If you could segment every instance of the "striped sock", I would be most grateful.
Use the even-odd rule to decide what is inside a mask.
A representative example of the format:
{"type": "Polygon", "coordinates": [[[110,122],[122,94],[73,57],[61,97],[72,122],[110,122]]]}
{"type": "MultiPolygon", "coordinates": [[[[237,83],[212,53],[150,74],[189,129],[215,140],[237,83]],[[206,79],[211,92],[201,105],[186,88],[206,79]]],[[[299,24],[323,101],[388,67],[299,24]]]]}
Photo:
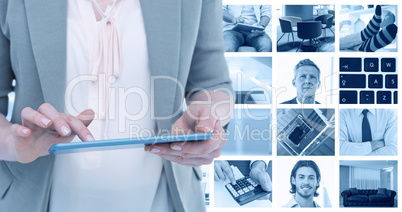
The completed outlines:
{"type": "Polygon", "coordinates": [[[376,34],[377,34],[380,28],[381,20],[381,6],[379,5],[377,5],[375,11],[375,13],[373,17],[368,24],[365,29],[361,31],[361,37],[363,41],[364,41],[372,37],[376,34]]]}
{"type": "Polygon", "coordinates": [[[369,52],[373,52],[388,45],[389,44],[395,39],[397,32],[397,26],[394,24],[390,24],[392,25],[388,25],[385,29],[383,29],[378,33],[374,36],[368,40],[364,41],[362,45],[360,46],[359,50],[362,51],[369,52]]]}

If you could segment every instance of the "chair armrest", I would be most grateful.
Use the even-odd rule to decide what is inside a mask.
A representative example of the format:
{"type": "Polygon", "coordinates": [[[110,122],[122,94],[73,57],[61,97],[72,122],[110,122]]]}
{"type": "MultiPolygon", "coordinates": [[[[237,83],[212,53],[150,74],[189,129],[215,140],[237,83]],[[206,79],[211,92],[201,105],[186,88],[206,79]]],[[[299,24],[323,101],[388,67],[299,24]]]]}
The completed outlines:
{"type": "Polygon", "coordinates": [[[292,29],[292,24],[290,20],[286,19],[279,18],[281,28],[282,32],[282,33],[286,33],[294,31],[292,29]]]}
{"type": "Polygon", "coordinates": [[[279,19],[286,20],[290,22],[292,27],[297,27],[297,22],[301,22],[303,20],[299,17],[293,16],[282,16],[284,17],[280,17],[279,19]]]}
{"type": "Polygon", "coordinates": [[[335,18],[331,15],[332,16],[328,18],[326,22],[326,28],[331,28],[333,24],[333,19],[335,18]]]}
{"type": "Polygon", "coordinates": [[[297,27],[297,22],[301,22],[303,20],[299,17],[292,17],[288,19],[291,21],[292,27],[297,27]]]}
{"type": "Polygon", "coordinates": [[[341,194],[343,197],[347,197],[351,196],[351,191],[349,190],[344,190],[341,194]]]}
{"type": "Polygon", "coordinates": [[[388,196],[392,198],[394,198],[396,196],[396,192],[392,190],[386,190],[386,196],[388,196]]]}
{"type": "Polygon", "coordinates": [[[341,194],[341,195],[343,199],[343,204],[345,207],[348,203],[348,197],[351,196],[351,191],[349,190],[344,190],[341,194]]]}

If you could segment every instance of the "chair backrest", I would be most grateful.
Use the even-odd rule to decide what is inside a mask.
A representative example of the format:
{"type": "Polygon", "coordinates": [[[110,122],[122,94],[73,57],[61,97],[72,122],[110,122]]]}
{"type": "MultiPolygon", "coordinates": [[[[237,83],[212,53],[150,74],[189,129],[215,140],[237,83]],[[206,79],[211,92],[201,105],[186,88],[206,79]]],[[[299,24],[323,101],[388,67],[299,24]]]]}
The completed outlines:
{"type": "Polygon", "coordinates": [[[332,16],[327,19],[326,27],[324,28],[331,28],[333,26],[334,20],[334,16],[332,16]]]}
{"type": "Polygon", "coordinates": [[[306,21],[304,22],[298,22],[297,25],[297,34],[299,38],[304,39],[311,39],[319,37],[322,33],[322,26],[320,21],[306,21]]]}
{"type": "Polygon", "coordinates": [[[328,14],[334,15],[333,16],[335,19],[335,10],[328,10],[328,14]]]}
{"type": "Polygon", "coordinates": [[[330,14],[325,14],[321,15],[315,18],[315,21],[321,21],[322,24],[326,24],[326,27],[324,28],[331,28],[333,24],[333,20],[334,16],[330,14]]]}
{"type": "Polygon", "coordinates": [[[296,27],[297,26],[297,22],[301,22],[303,20],[299,17],[293,16],[284,16],[280,18],[290,21],[292,25],[292,27],[296,27]]]}
{"type": "Polygon", "coordinates": [[[281,29],[283,33],[293,32],[292,31],[292,26],[291,21],[287,20],[288,19],[279,18],[281,29]]]}

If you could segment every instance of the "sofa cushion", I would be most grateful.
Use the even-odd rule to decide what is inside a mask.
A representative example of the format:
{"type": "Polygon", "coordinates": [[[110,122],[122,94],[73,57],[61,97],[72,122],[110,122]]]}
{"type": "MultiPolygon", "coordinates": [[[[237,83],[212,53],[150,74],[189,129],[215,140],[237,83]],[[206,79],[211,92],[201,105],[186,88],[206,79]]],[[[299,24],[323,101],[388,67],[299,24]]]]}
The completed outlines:
{"type": "Polygon", "coordinates": [[[362,195],[368,195],[366,196],[371,195],[376,195],[378,191],[378,189],[362,189],[358,190],[359,194],[362,195]]]}
{"type": "Polygon", "coordinates": [[[353,195],[349,197],[346,199],[350,202],[368,202],[369,200],[368,196],[364,195],[353,195]]]}
{"type": "Polygon", "coordinates": [[[359,194],[359,193],[356,187],[354,188],[350,188],[351,194],[351,195],[355,195],[359,194]]]}
{"type": "Polygon", "coordinates": [[[369,195],[369,201],[372,202],[387,202],[391,200],[391,198],[385,195],[379,194],[381,195],[369,195]]]}
{"type": "Polygon", "coordinates": [[[377,194],[387,195],[386,194],[386,188],[378,188],[378,190],[377,194]]]}

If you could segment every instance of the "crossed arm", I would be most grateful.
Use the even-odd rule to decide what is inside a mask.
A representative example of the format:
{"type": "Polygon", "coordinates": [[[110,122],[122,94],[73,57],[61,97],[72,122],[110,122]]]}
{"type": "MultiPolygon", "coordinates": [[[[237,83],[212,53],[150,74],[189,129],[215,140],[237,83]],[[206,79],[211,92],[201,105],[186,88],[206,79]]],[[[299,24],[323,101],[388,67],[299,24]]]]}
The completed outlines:
{"type": "Polygon", "coordinates": [[[397,155],[397,116],[392,112],[387,115],[387,117],[383,117],[387,122],[383,134],[383,139],[378,140],[374,141],[362,142],[353,142],[351,134],[357,133],[353,131],[353,127],[348,125],[351,124],[346,122],[347,118],[345,113],[340,113],[340,119],[339,123],[340,129],[340,155],[353,155],[357,156],[368,155],[397,155]]]}

